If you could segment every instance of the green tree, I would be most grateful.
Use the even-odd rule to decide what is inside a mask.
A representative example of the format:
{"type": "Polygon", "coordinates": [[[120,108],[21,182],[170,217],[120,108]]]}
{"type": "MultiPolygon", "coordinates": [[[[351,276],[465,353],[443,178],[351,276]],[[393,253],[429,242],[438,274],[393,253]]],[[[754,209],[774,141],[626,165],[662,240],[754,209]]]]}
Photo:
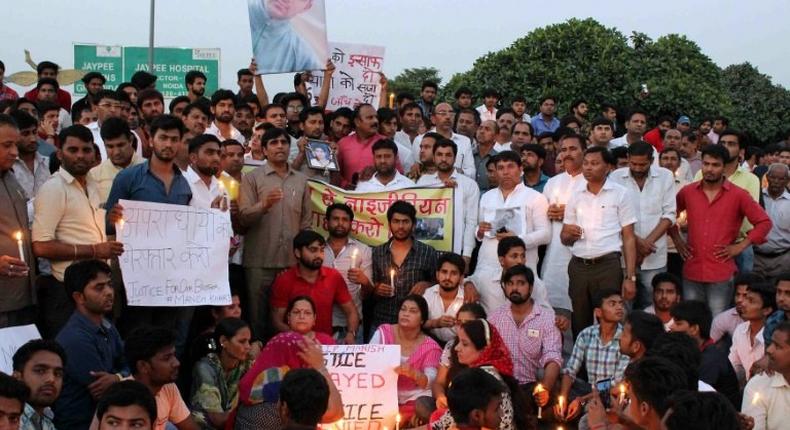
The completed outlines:
{"type": "Polygon", "coordinates": [[[422,68],[410,68],[406,69],[394,78],[388,81],[388,85],[389,91],[397,94],[403,92],[408,93],[415,97],[419,97],[423,81],[431,81],[440,86],[442,80],[437,69],[432,67],[422,68]]]}
{"type": "Polygon", "coordinates": [[[790,92],[781,86],[772,84],[770,77],[759,72],[757,68],[747,62],[729,66],[723,70],[723,78],[727,92],[732,101],[732,114],[730,120],[730,125],[735,128],[749,131],[751,136],[762,142],[772,143],[780,140],[780,136],[790,127],[790,92]]]}

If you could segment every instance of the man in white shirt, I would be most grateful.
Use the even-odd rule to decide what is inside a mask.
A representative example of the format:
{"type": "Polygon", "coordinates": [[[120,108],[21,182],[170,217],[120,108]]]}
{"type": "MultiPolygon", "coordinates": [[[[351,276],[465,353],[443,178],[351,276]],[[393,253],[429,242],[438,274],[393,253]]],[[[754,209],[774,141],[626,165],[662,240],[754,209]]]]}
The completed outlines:
{"type": "Polygon", "coordinates": [[[497,108],[496,107],[499,101],[499,95],[497,91],[493,89],[489,88],[484,91],[483,96],[484,104],[477,107],[476,109],[480,115],[480,122],[490,120],[496,121],[497,108]]]}
{"type": "Polygon", "coordinates": [[[611,149],[622,146],[629,146],[629,145],[642,140],[642,137],[646,130],[648,116],[646,112],[640,109],[633,109],[629,115],[629,119],[624,123],[627,131],[623,136],[611,140],[609,144],[609,149],[611,149]]]}
{"type": "MultiPolygon", "coordinates": [[[[461,173],[473,179],[476,173],[474,158],[472,151],[471,141],[468,137],[455,133],[452,129],[455,113],[452,107],[449,103],[441,103],[436,106],[431,116],[434,127],[431,131],[433,131],[455,142],[458,147],[458,155],[456,158],[455,167],[461,173]]],[[[412,153],[419,154],[420,143],[422,135],[414,139],[412,153]]]]}
{"type": "Polygon", "coordinates": [[[422,124],[422,112],[418,104],[413,102],[405,105],[398,110],[398,114],[400,118],[401,129],[395,133],[394,139],[397,144],[413,148],[414,141],[419,135],[419,129],[422,124]]]}
{"type": "Polygon", "coordinates": [[[364,192],[369,192],[392,191],[414,186],[414,182],[397,171],[396,164],[398,149],[394,141],[387,139],[380,139],[372,145],[372,149],[374,161],[375,173],[369,180],[358,183],[355,191],[364,192]]]}
{"type": "Polygon", "coordinates": [[[790,193],[787,188],[790,183],[790,170],[786,164],[780,163],[770,165],[765,175],[768,182],[767,188],[763,189],[763,205],[772,223],[772,227],[766,239],[766,243],[754,247],[755,258],[754,263],[754,271],[768,278],[774,278],[790,267],[790,193]]]}
{"type": "Polygon", "coordinates": [[[560,238],[565,207],[573,191],[584,178],[581,173],[585,147],[582,137],[576,134],[562,136],[559,142],[559,151],[557,158],[561,161],[564,171],[549,179],[544,187],[543,194],[550,204],[547,215],[552,227],[552,235],[545,254],[541,268],[541,278],[545,280],[549,301],[562,323],[560,328],[563,332],[570,326],[571,302],[568,292],[568,264],[572,256],[569,248],[562,244],[560,238]]]}
{"type": "Polygon", "coordinates": [[[590,132],[589,137],[591,146],[599,146],[609,148],[609,144],[613,136],[613,129],[612,122],[608,119],[600,116],[595,118],[590,125],[590,132]]]}
{"type": "Polygon", "coordinates": [[[585,182],[578,184],[566,206],[562,229],[560,236],[563,244],[570,247],[573,255],[568,265],[569,291],[573,307],[572,328],[575,336],[593,323],[592,294],[601,289],[621,285],[623,300],[632,300],[636,293],[636,237],[633,230],[637,219],[633,202],[626,188],[606,178],[613,158],[606,148],[592,147],[586,150],[582,168],[585,182]],[[626,274],[624,278],[620,261],[621,251],[625,258],[626,274]]]}
{"type": "MultiPolygon", "coordinates": [[[[663,144],[665,149],[668,148],[672,148],[680,151],[682,139],[682,133],[676,129],[668,129],[664,134],[663,144]]],[[[680,178],[687,183],[692,182],[694,178],[694,174],[689,163],[686,159],[681,157],[679,167],[672,172],[676,178],[680,178]]],[[[655,152],[653,154],[655,157],[655,152]]]]}
{"type": "Polygon", "coordinates": [[[524,121],[517,121],[512,125],[511,132],[511,142],[510,149],[519,152],[524,145],[531,144],[533,141],[533,131],[531,123],[524,121]]]}
{"type": "Polygon", "coordinates": [[[652,301],[652,278],[658,274],[666,271],[667,263],[667,238],[666,231],[675,223],[676,213],[676,204],[673,173],[665,168],[654,166],[653,146],[645,142],[636,142],[628,147],[628,159],[629,167],[617,169],[609,175],[610,179],[627,189],[636,210],[637,218],[635,229],[637,248],[638,274],[641,286],[639,289],[635,305],[637,309],[645,309],[652,301]]]}
{"type": "Polygon", "coordinates": [[[739,312],[741,316],[745,321],[736,327],[733,337],[729,355],[729,359],[742,385],[751,378],[752,365],[763,357],[765,352],[765,343],[763,333],[766,318],[776,309],[775,291],[769,283],[756,283],[747,287],[746,295],[740,307],[739,312]]]}
{"type": "Polygon", "coordinates": [[[460,287],[466,268],[466,264],[463,258],[455,253],[444,253],[438,258],[436,276],[437,284],[427,289],[423,295],[428,305],[429,315],[424,327],[429,330],[433,336],[443,342],[450,342],[455,336],[456,315],[464,303],[464,291],[460,287]]]}
{"type": "MultiPolygon", "coordinates": [[[[362,301],[363,291],[369,292],[373,290],[372,277],[372,251],[370,247],[350,237],[351,227],[355,215],[348,205],[340,203],[335,203],[327,207],[325,218],[329,235],[326,241],[323,266],[331,267],[338,271],[345,281],[360,318],[359,326],[362,327],[363,306],[362,301]]],[[[334,305],[332,320],[333,337],[339,341],[344,340],[349,333],[355,338],[355,343],[364,344],[364,335],[361,329],[356,333],[349,330],[347,317],[339,305],[334,305]]]]}
{"type": "Polygon", "coordinates": [[[214,117],[212,124],[206,129],[205,133],[215,135],[222,141],[229,139],[233,139],[238,141],[244,145],[247,142],[241,132],[232,125],[235,114],[235,96],[232,91],[220,89],[216,91],[211,98],[211,112],[214,117]]]}
{"type": "Polygon", "coordinates": [[[219,137],[209,134],[203,134],[192,139],[189,143],[189,166],[185,175],[192,192],[192,198],[190,202],[190,206],[206,209],[221,207],[227,208],[228,202],[223,188],[220,188],[220,183],[216,176],[220,169],[221,151],[219,137]]]}
{"type": "Polygon", "coordinates": [[[754,420],[753,430],[779,430],[787,427],[787,419],[790,414],[790,364],[790,322],[786,321],[778,326],[772,336],[770,345],[766,348],[766,354],[769,358],[769,366],[773,373],[762,373],[754,376],[745,387],[741,412],[754,420]]]}
{"type": "Polygon", "coordinates": [[[101,135],[104,142],[100,147],[107,151],[107,157],[99,165],[92,168],[89,173],[89,178],[96,183],[102,204],[107,200],[114,180],[118,173],[128,167],[141,163],[145,160],[136,153],[132,145],[133,134],[129,128],[127,122],[120,118],[113,117],[107,119],[102,125],[101,135]]]}
{"type": "Polygon", "coordinates": [[[455,188],[454,197],[454,227],[453,252],[462,256],[468,266],[475,244],[474,234],[477,225],[479,196],[479,189],[475,181],[459,173],[453,168],[457,154],[457,145],[451,140],[444,138],[440,138],[433,144],[433,162],[437,169],[437,173],[423,174],[417,182],[417,186],[436,186],[441,187],[445,186],[455,188]]]}
{"type": "Polygon", "coordinates": [[[505,108],[497,111],[496,120],[499,127],[499,132],[496,139],[496,143],[493,148],[498,152],[502,152],[506,150],[511,150],[511,135],[513,124],[516,122],[513,110],[509,108],[505,108]]]}
{"type": "Polygon", "coordinates": [[[496,269],[499,265],[497,254],[497,245],[500,239],[510,236],[518,236],[525,242],[527,249],[527,266],[536,273],[538,254],[538,246],[546,244],[550,241],[551,235],[550,226],[547,215],[548,203],[544,196],[523,184],[521,180],[521,157],[511,150],[496,155],[496,167],[499,186],[483,194],[480,202],[479,217],[480,221],[477,232],[477,239],[482,241],[478,257],[478,267],[496,269]]]}
{"type": "Polygon", "coordinates": [[[668,272],[662,272],[653,277],[652,282],[652,304],[643,310],[647,313],[656,315],[661,321],[666,331],[670,331],[674,322],[670,310],[682,299],[682,290],[680,278],[668,272]]]}
{"type": "MultiPolygon", "coordinates": [[[[92,96],[93,104],[92,110],[96,113],[97,120],[91,123],[86,126],[90,129],[94,139],[94,143],[98,146],[102,161],[108,158],[107,152],[100,132],[104,122],[111,118],[122,118],[122,108],[124,100],[128,102],[128,98],[125,100],[124,96],[114,91],[108,90],[102,90],[92,96]]],[[[138,135],[133,130],[132,132],[136,141],[136,153],[142,158],[142,144],[138,135]]]]}

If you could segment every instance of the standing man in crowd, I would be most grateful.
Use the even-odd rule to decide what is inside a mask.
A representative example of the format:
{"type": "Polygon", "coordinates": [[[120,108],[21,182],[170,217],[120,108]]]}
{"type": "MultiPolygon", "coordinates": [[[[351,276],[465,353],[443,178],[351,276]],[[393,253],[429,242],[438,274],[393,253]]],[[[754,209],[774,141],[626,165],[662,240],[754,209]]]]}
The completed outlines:
{"type": "Polygon", "coordinates": [[[106,120],[102,125],[100,133],[107,156],[99,165],[91,169],[89,173],[89,179],[95,182],[97,187],[101,204],[106,204],[114,179],[124,169],[139,164],[144,161],[133,148],[134,136],[127,123],[124,119],[112,117],[106,120]]]}
{"type": "Polygon", "coordinates": [[[206,129],[205,133],[215,135],[222,141],[229,139],[234,139],[243,144],[247,142],[241,132],[232,125],[235,113],[235,97],[232,91],[222,89],[217,91],[212,95],[211,102],[211,112],[214,119],[210,126],[206,129]]]}
{"type": "Polygon", "coordinates": [[[765,176],[768,182],[768,186],[762,190],[762,203],[772,223],[772,227],[766,238],[766,243],[755,246],[754,271],[768,279],[773,279],[790,267],[790,192],[787,188],[790,184],[790,167],[782,163],[775,163],[770,165],[765,176]]]}
{"type": "Polygon", "coordinates": [[[554,96],[545,96],[540,99],[539,104],[540,112],[531,119],[531,124],[535,135],[539,135],[545,132],[554,132],[560,127],[560,121],[555,116],[557,100],[554,96]]]}
{"type": "MultiPolygon", "coordinates": [[[[434,128],[430,130],[456,143],[458,150],[454,166],[461,173],[471,178],[475,178],[475,161],[470,140],[465,136],[455,133],[452,128],[455,115],[453,108],[449,103],[439,103],[436,107],[431,116],[431,120],[434,124],[434,128]]],[[[419,150],[421,141],[423,136],[418,136],[414,140],[412,153],[417,154],[419,150]]]]}
{"type": "Polygon", "coordinates": [[[342,177],[341,186],[347,188],[370,177],[374,171],[374,164],[372,145],[385,137],[378,133],[378,121],[376,109],[371,104],[361,104],[354,111],[354,126],[355,133],[342,138],[338,142],[338,148],[337,159],[342,177]]]}
{"type": "Polygon", "coordinates": [[[369,180],[359,182],[356,187],[356,191],[365,192],[393,191],[409,187],[414,186],[414,182],[410,179],[397,171],[396,166],[398,159],[398,148],[394,141],[384,138],[374,143],[371,148],[373,155],[375,172],[369,180]]]}
{"type": "Polygon", "coordinates": [[[638,108],[633,110],[629,114],[628,119],[625,123],[625,127],[627,131],[623,136],[611,140],[609,145],[611,149],[623,146],[627,147],[634,143],[641,141],[647,127],[647,122],[648,116],[646,112],[638,108]]]}
{"type": "Polygon", "coordinates": [[[428,118],[432,117],[434,109],[433,103],[438,93],[438,86],[435,82],[429,81],[423,81],[421,87],[420,98],[417,103],[421,110],[423,117],[428,118]]]}
{"type": "Polygon", "coordinates": [[[498,131],[498,127],[495,120],[486,120],[480,124],[477,130],[476,135],[477,144],[473,150],[473,154],[475,167],[475,179],[481,192],[489,191],[493,186],[488,179],[487,166],[488,162],[499,153],[493,149],[498,131]]]}
{"type": "Polygon", "coordinates": [[[584,152],[583,173],[586,183],[582,188],[576,188],[566,207],[560,237],[563,244],[570,247],[573,255],[568,266],[569,282],[569,292],[573,306],[573,333],[578,334],[586,327],[593,323],[592,296],[599,289],[618,285],[622,285],[622,300],[632,300],[636,294],[636,236],[633,228],[637,220],[633,202],[626,188],[607,178],[612,156],[606,148],[591,147],[584,152]],[[620,258],[622,254],[625,261],[625,277],[621,267],[620,258]]]}
{"type": "Polygon", "coordinates": [[[187,96],[190,102],[194,102],[200,100],[204,96],[207,78],[205,74],[198,70],[191,70],[185,74],[185,83],[187,90],[187,96]]]}

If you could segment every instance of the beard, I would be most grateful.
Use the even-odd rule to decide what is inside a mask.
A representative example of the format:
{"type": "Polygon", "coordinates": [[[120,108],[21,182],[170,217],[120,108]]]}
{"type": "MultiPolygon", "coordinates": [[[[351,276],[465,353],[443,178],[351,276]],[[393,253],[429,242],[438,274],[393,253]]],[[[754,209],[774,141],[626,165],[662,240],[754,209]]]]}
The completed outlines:
{"type": "Polygon", "coordinates": [[[304,258],[299,258],[299,263],[303,266],[309,269],[313,270],[317,270],[321,268],[323,263],[323,260],[319,258],[311,259],[313,260],[308,260],[304,258]]]}
{"type": "Polygon", "coordinates": [[[439,285],[442,291],[449,292],[456,290],[458,287],[458,285],[451,284],[447,284],[439,283],[439,285]]]}
{"type": "Polygon", "coordinates": [[[233,118],[234,115],[230,113],[226,112],[224,112],[216,117],[216,120],[223,123],[228,123],[232,122],[233,118]]]}
{"type": "Polygon", "coordinates": [[[193,89],[193,91],[192,91],[195,95],[199,96],[199,97],[204,95],[205,91],[205,87],[198,89],[193,89]]]}
{"type": "Polygon", "coordinates": [[[217,167],[211,166],[195,166],[199,173],[200,173],[207,176],[214,176],[218,173],[219,169],[217,167]]]}
{"type": "Polygon", "coordinates": [[[526,297],[517,292],[513,292],[515,293],[511,293],[508,297],[509,301],[513,304],[518,305],[526,303],[529,299],[528,295],[526,297]]]}
{"type": "Polygon", "coordinates": [[[343,238],[348,236],[349,234],[349,230],[342,227],[334,227],[336,228],[332,228],[328,229],[329,235],[334,238],[343,238]]]}

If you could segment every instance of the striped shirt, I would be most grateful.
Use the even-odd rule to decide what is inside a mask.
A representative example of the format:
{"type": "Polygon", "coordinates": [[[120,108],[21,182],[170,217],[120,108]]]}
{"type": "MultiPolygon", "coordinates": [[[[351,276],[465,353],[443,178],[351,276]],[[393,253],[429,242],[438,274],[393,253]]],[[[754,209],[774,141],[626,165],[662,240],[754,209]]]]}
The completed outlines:
{"type": "Polygon", "coordinates": [[[586,328],[579,334],[570,357],[567,362],[563,373],[575,378],[584,363],[587,370],[589,384],[607,378],[613,378],[623,370],[629,364],[629,357],[620,353],[619,340],[623,330],[622,324],[618,323],[614,337],[605,345],[601,343],[600,330],[600,324],[595,324],[586,328]]]}
{"type": "Polygon", "coordinates": [[[376,327],[383,323],[397,323],[398,307],[399,302],[407,296],[416,283],[423,281],[434,284],[437,261],[436,250],[432,247],[422,243],[413,238],[412,246],[403,262],[398,266],[393,262],[391,247],[392,238],[387,242],[372,249],[373,273],[372,283],[375,285],[380,283],[390,285],[390,270],[395,269],[395,297],[389,297],[375,296],[375,304],[371,327],[376,327]]]}
{"type": "Polygon", "coordinates": [[[562,337],[556,326],[554,313],[547,310],[540,306],[533,303],[533,309],[519,325],[514,320],[510,304],[503,305],[489,317],[489,322],[497,328],[509,350],[514,364],[514,376],[520,384],[535,383],[537,370],[552,362],[562,367],[562,337]]]}

